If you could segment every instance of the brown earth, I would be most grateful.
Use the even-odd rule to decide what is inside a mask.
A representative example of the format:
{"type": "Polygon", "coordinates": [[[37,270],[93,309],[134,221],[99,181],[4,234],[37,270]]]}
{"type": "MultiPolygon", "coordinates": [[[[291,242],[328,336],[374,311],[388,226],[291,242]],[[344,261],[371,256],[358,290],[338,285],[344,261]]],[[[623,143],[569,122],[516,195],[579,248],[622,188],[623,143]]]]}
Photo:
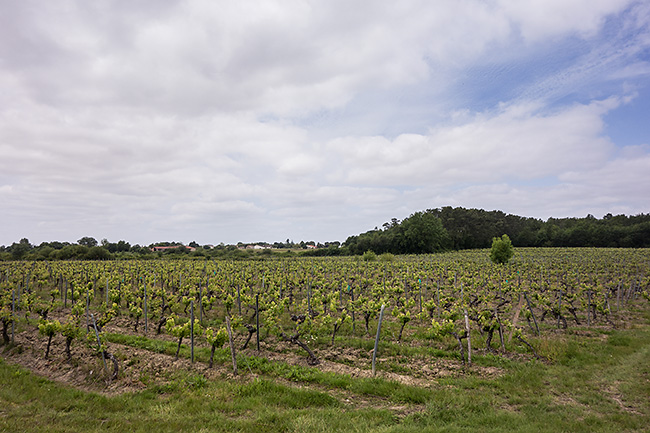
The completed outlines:
{"type": "MultiPolygon", "coordinates": [[[[140,391],[152,385],[163,385],[173,380],[176,374],[181,371],[192,374],[199,374],[207,378],[234,378],[231,365],[214,365],[212,369],[202,362],[191,363],[188,359],[176,359],[172,356],[109,342],[107,349],[118,360],[119,374],[116,380],[109,380],[112,364],[108,359],[106,369],[101,358],[93,348],[81,341],[76,340],[72,343],[70,360],[66,357],[64,337],[59,334],[53,338],[49,358],[45,359],[47,338],[39,334],[36,325],[23,323],[16,332],[14,345],[0,345],[0,356],[10,363],[20,365],[40,376],[83,390],[108,394],[140,391]]],[[[377,360],[377,377],[408,385],[429,388],[439,386],[436,379],[470,374],[494,379],[503,373],[497,368],[476,366],[466,367],[456,360],[413,358],[407,360],[380,356],[377,360]],[[399,373],[385,371],[381,366],[396,362],[405,370],[399,373]]],[[[356,348],[333,347],[317,350],[317,355],[321,361],[317,368],[323,371],[347,375],[354,378],[372,378],[371,363],[371,354],[356,348]]],[[[250,348],[241,353],[291,365],[308,366],[307,359],[302,351],[289,343],[268,337],[262,342],[260,351],[250,348]]],[[[134,332],[133,321],[127,318],[115,318],[106,328],[106,332],[130,335],[144,335],[144,324],[140,325],[138,333],[134,332]]],[[[165,334],[155,335],[155,326],[150,324],[147,337],[176,342],[175,338],[165,334]]],[[[238,380],[250,380],[258,376],[240,364],[238,380]]],[[[340,391],[342,401],[361,399],[340,391]]],[[[244,343],[241,335],[236,344],[238,348],[244,343]]],[[[59,318],[53,313],[49,319],[63,319],[64,315],[59,318]]]]}

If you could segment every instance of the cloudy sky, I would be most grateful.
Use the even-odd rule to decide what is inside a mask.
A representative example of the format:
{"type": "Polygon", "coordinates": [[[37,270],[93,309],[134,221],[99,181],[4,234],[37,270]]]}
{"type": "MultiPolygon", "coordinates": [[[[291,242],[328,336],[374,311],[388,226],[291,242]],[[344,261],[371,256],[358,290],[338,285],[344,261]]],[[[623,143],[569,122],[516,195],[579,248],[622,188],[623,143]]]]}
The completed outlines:
{"type": "Polygon", "coordinates": [[[84,236],[144,244],[160,241],[223,243],[295,240],[338,241],[417,211],[444,206],[474,207],[540,218],[650,212],[650,3],[646,0],[266,0],[262,1],[82,0],[0,0],[0,246],[27,237],[33,244],[54,240],[74,242],[84,236]]]}

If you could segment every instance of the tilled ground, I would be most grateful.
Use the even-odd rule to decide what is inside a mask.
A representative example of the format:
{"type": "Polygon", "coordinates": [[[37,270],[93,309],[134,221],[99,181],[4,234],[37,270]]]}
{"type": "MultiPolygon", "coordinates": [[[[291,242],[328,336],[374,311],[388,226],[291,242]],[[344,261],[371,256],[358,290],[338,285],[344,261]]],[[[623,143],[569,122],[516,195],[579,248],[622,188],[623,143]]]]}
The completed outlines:
{"type": "MultiPolygon", "coordinates": [[[[119,372],[117,379],[109,380],[113,365],[108,359],[106,369],[101,358],[91,344],[76,340],[72,343],[70,359],[66,356],[64,336],[56,335],[52,341],[49,359],[45,359],[47,338],[39,334],[37,326],[22,323],[15,332],[13,345],[0,345],[0,355],[8,362],[21,365],[36,374],[75,388],[109,395],[143,390],[152,385],[164,385],[176,379],[179,372],[195,375],[200,375],[209,380],[217,378],[247,382],[259,376],[253,371],[247,370],[246,365],[239,365],[239,375],[234,378],[231,364],[216,364],[211,368],[204,362],[191,363],[189,359],[182,358],[109,342],[106,349],[118,360],[119,372]]],[[[321,362],[318,366],[309,367],[304,352],[289,343],[268,337],[263,341],[260,351],[250,348],[239,352],[245,355],[262,357],[271,361],[319,369],[323,371],[346,375],[355,378],[372,378],[371,363],[371,354],[361,349],[334,346],[316,351],[321,362]]],[[[491,367],[472,366],[469,370],[456,360],[412,358],[406,363],[396,358],[379,356],[377,361],[378,377],[408,385],[427,388],[440,386],[437,379],[471,374],[494,379],[502,374],[501,370],[491,367]],[[387,371],[381,367],[398,362],[404,365],[399,373],[387,371]]],[[[327,388],[319,385],[290,382],[281,378],[272,379],[296,387],[307,387],[321,390],[335,397],[348,407],[383,407],[401,416],[421,409],[418,405],[395,405],[383,398],[357,395],[345,390],[327,388]]],[[[105,328],[106,332],[130,335],[145,335],[143,324],[135,333],[132,320],[126,318],[116,318],[105,328]]],[[[176,342],[175,338],[165,334],[156,335],[155,326],[150,325],[147,337],[176,342]]],[[[235,346],[240,347],[243,343],[243,336],[239,336],[235,346]]],[[[203,348],[208,346],[204,341],[199,343],[203,348]]],[[[53,314],[50,319],[63,319],[53,314]]]]}

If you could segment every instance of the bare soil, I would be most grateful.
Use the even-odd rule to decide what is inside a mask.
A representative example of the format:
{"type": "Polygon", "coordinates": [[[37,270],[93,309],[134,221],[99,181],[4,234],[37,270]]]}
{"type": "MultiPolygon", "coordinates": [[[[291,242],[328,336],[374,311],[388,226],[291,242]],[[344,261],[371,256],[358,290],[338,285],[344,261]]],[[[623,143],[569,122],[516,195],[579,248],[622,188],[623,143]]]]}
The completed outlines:
{"type": "MultiPolygon", "coordinates": [[[[38,375],[78,389],[106,394],[114,394],[139,391],[153,385],[163,385],[174,379],[176,373],[183,371],[202,375],[207,378],[233,378],[231,365],[215,365],[209,369],[206,363],[196,362],[181,358],[177,360],[173,356],[113,343],[108,344],[107,350],[118,359],[119,373],[117,380],[109,380],[113,367],[109,359],[105,368],[101,357],[94,348],[76,339],[71,346],[71,358],[66,357],[64,336],[56,335],[52,340],[49,359],[45,359],[47,338],[39,334],[35,325],[22,324],[16,332],[14,345],[0,345],[0,354],[7,362],[20,365],[38,375]]],[[[456,360],[435,358],[431,359],[409,358],[408,361],[380,356],[377,360],[377,377],[413,386],[428,388],[438,386],[437,379],[471,374],[494,379],[503,373],[497,368],[476,366],[466,367],[456,360]],[[403,370],[399,373],[384,370],[382,366],[399,363],[403,370]]],[[[359,349],[340,347],[333,347],[316,351],[321,363],[314,367],[322,371],[347,375],[354,378],[372,378],[371,363],[371,354],[359,349]]],[[[262,344],[260,351],[250,348],[240,353],[266,358],[271,361],[308,367],[307,359],[302,351],[289,343],[268,337],[262,344]]],[[[121,317],[113,320],[105,327],[107,332],[129,335],[144,335],[144,324],[140,324],[139,331],[135,333],[132,319],[121,317]]],[[[163,333],[156,336],[154,324],[150,324],[146,337],[176,342],[175,338],[163,333]]],[[[240,364],[238,380],[249,380],[257,376],[240,364]]],[[[360,400],[353,395],[341,395],[342,400],[360,400]]],[[[244,342],[241,335],[236,343],[238,347],[244,342]]],[[[57,319],[55,312],[49,319],[57,319]]]]}

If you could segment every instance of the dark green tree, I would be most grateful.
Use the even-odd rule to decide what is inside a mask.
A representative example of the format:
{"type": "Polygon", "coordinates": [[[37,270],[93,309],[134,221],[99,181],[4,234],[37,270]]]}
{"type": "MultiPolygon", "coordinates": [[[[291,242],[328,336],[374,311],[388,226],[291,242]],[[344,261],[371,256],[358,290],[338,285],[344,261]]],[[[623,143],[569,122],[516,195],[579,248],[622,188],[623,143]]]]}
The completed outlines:
{"type": "Polygon", "coordinates": [[[400,225],[401,249],[403,253],[418,254],[434,253],[448,249],[450,244],[450,239],[448,234],[439,218],[430,213],[424,212],[416,212],[404,220],[400,225]]]}
{"type": "Polygon", "coordinates": [[[10,248],[11,253],[14,260],[19,260],[23,258],[32,248],[32,246],[27,238],[22,238],[19,243],[13,243],[10,248]]]}
{"type": "Polygon", "coordinates": [[[76,242],[80,245],[82,245],[88,247],[94,247],[98,245],[98,241],[95,238],[91,237],[83,237],[76,242]]]}
{"type": "Polygon", "coordinates": [[[97,246],[89,248],[84,257],[87,260],[108,260],[112,258],[111,254],[108,249],[97,246]]]}

